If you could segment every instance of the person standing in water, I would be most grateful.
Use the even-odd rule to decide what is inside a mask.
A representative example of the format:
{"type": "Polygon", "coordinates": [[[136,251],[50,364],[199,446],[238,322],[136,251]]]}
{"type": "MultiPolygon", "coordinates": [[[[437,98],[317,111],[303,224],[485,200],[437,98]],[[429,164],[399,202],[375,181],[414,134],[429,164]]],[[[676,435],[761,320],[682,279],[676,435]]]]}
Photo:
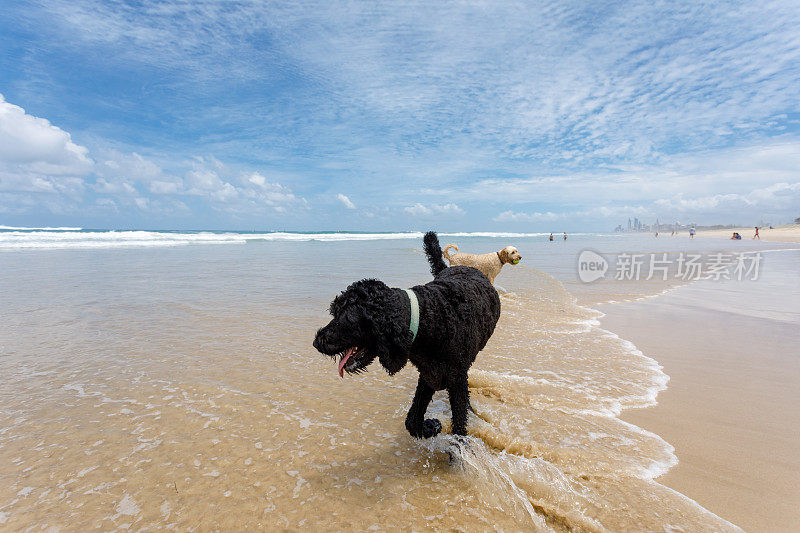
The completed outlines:
{"type": "Polygon", "coordinates": [[[567,235],[565,231],[563,235],[563,240],[567,241],[565,240],[567,240],[567,235]]]}
{"type": "Polygon", "coordinates": [[[554,240],[552,232],[549,236],[549,241],[553,242],[552,241],[554,240]]]}

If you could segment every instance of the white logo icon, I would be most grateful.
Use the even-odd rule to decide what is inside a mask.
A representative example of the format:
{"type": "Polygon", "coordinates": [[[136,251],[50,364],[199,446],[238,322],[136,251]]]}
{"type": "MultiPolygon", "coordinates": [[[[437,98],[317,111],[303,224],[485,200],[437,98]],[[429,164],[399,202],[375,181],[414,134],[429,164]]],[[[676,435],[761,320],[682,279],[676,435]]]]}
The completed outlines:
{"type": "Polygon", "coordinates": [[[578,260],[578,275],[580,280],[585,283],[589,283],[602,278],[608,269],[608,263],[604,257],[591,250],[585,250],[580,253],[578,260]]]}

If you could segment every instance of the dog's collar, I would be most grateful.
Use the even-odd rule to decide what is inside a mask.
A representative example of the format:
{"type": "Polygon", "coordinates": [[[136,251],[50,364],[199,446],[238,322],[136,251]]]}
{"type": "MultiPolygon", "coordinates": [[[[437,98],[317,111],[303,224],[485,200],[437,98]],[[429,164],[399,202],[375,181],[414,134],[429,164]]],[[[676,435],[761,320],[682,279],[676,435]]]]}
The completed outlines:
{"type": "Polygon", "coordinates": [[[496,252],[498,258],[500,261],[501,265],[505,264],[504,263],[499,251],[496,252]]]}
{"type": "Polygon", "coordinates": [[[417,297],[413,290],[409,289],[404,289],[408,296],[411,308],[411,314],[409,328],[412,335],[412,339],[411,342],[413,343],[417,336],[419,325],[419,305],[417,297]]]}

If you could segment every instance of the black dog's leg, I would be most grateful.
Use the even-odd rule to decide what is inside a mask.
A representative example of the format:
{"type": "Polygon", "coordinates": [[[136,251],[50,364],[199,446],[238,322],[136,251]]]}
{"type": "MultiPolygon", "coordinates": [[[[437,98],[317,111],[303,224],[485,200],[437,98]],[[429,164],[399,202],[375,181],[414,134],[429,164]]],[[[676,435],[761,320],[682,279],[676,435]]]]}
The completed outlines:
{"type": "Polygon", "coordinates": [[[447,386],[452,414],[452,433],[455,435],[466,436],[467,413],[470,408],[468,385],[466,376],[457,378],[447,386]]]}
{"type": "Polygon", "coordinates": [[[429,438],[438,434],[441,430],[441,423],[436,419],[424,419],[425,413],[434,393],[434,389],[425,383],[420,376],[410,411],[407,416],[405,424],[407,429],[412,436],[416,438],[429,438]]]}

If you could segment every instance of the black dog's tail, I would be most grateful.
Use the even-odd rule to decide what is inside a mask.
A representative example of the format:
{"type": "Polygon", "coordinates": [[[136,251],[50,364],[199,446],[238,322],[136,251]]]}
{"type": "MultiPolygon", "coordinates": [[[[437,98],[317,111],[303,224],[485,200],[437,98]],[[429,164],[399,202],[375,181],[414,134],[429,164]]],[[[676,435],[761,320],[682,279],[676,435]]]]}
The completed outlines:
{"type": "Polygon", "coordinates": [[[430,231],[424,235],[424,247],[427,258],[430,265],[432,274],[435,276],[445,269],[446,265],[444,261],[441,247],[436,232],[430,231]]]}

